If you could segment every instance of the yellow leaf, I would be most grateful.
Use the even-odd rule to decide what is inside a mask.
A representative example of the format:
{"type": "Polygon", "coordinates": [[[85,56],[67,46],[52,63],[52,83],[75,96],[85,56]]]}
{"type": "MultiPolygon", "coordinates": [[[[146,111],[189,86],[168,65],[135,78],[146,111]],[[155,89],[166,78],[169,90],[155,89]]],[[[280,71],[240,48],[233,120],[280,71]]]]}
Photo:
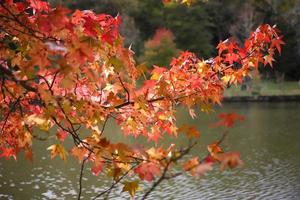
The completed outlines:
{"type": "Polygon", "coordinates": [[[66,152],[64,148],[61,144],[55,144],[50,146],[46,149],[51,151],[51,159],[52,159],[57,155],[59,155],[60,156],[62,160],[66,160],[67,153],[66,152]]]}
{"type": "Polygon", "coordinates": [[[112,168],[108,170],[107,175],[114,178],[115,181],[119,180],[120,175],[122,174],[122,170],[119,168],[112,168]]]}
{"type": "Polygon", "coordinates": [[[37,125],[41,125],[47,122],[48,121],[42,118],[37,116],[38,115],[33,114],[33,115],[28,116],[25,120],[26,123],[31,125],[35,124],[37,125]]]}
{"type": "Polygon", "coordinates": [[[193,2],[194,4],[194,0],[182,0],[181,3],[182,4],[186,4],[187,6],[191,6],[192,4],[193,2]]]}
{"type": "Polygon", "coordinates": [[[123,183],[124,187],[123,186],[122,192],[127,192],[132,196],[130,197],[134,197],[136,192],[139,188],[139,182],[137,181],[127,182],[127,181],[123,183]]]}
{"type": "Polygon", "coordinates": [[[231,76],[227,75],[221,78],[225,84],[228,84],[230,82],[231,78],[231,76]]]}
{"type": "Polygon", "coordinates": [[[112,57],[111,59],[110,57],[109,64],[111,64],[113,66],[116,72],[120,72],[122,70],[123,66],[123,64],[121,60],[116,57],[112,57]]]}
{"type": "Polygon", "coordinates": [[[49,120],[42,118],[34,114],[29,116],[25,119],[25,123],[29,125],[34,125],[38,126],[41,130],[48,131],[49,127],[49,120]]]}
{"type": "Polygon", "coordinates": [[[208,104],[201,103],[200,105],[200,109],[201,111],[206,113],[207,114],[208,114],[214,111],[212,105],[208,104]]]}
{"type": "Polygon", "coordinates": [[[158,73],[154,73],[151,77],[151,80],[159,80],[161,76],[162,75],[158,73]]]}

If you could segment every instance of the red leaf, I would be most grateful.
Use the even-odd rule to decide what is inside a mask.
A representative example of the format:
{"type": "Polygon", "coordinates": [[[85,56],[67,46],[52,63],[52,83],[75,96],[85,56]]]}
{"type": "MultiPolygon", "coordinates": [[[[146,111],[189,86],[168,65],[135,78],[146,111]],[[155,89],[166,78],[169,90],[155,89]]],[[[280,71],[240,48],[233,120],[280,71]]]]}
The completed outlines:
{"type": "Polygon", "coordinates": [[[11,156],[12,157],[16,160],[16,154],[14,148],[6,148],[2,147],[1,149],[2,153],[1,153],[0,157],[5,157],[6,160],[9,160],[11,156]]]}
{"type": "Polygon", "coordinates": [[[85,21],[84,26],[83,24],[84,30],[84,31],[87,35],[92,36],[97,36],[97,32],[95,28],[96,26],[94,18],[93,20],[89,15],[88,17],[84,17],[85,21]]]}
{"type": "Polygon", "coordinates": [[[62,143],[68,135],[68,133],[67,132],[62,130],[58,130],[57,134],[56,132],[57,139],[61,141],[62,143]]]}
{"type": "Polygon", "coordinates": [[[91,169],[92,173],[96,176],[97,176],[102,172],[104,164],[106,163],[103,162],[96,162],[98,163],[94,165],[91,169]]]}
{"type": "Polygon", "coordinates": [[[276,47],[277,51],[278,49],[279,54],[281,54],[281,45],[286,43],[284,41],[283,43],[282,37],[283,36],[272,39],[271,45],[271,49],[272,47],[276,47]]]}
{"type": "Polygon", "coordinates": [[[218,122],[211,125],[209,126],[211,127],[220,126],[224,126],[229,128],[233,126],[235,122],[235,121],[239,120],[237,121],[244,121],[245,118],[243,116],[235,114],[236,113],[221,113],[223,114],[219,114],[220,121],[218,121],[218,122]]]}
{"type": "Polygon", "coordinates": [[[160,169],[158,165],[154,163],[142,163],[135,169],[135,173],[139,175],[139,176],[142,180],[146,180],[150,182],[152,181],[155,175],[160,175],[160,169]]]}
{"type": "Polygon", "coordinates": [[[227,48],[226,41],[224,41],[222,42],[221,40],[217,46],[219,57],[221,55],[223,51],[227,50],[227,48]]]}
{"type": "Polygon", "coordinates": [[[48,11],[50,10],[50,6],[48,2],[37,0],[26,0],[30,3],[30,7],[36,10],[36,11],[40,11],[40,12],[44,11],[48,11]]]}
{"type": "Polygon", "coordinates": [[[229,62],[229,64],[233,64],[235,62],[239,60],[239,55],[234,53],[227,53],[225,59],[226,62],[229,62]]]}

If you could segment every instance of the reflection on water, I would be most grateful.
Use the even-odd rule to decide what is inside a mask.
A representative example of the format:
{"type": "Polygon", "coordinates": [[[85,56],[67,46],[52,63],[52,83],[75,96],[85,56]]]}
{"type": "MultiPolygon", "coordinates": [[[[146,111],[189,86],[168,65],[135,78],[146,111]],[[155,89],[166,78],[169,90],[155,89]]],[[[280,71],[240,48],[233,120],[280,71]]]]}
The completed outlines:
{"type": "MultiPolygon", "coordinates": [[[[226,104],[221,112],[233,111],[245,116],[247,120],[232,129],[229,136],[224,143],[224,147],[229,150],[239,150],[245,163],[243,168],[222,172],[217,169],[206,176],[196,180],[188,176],[181,176],[167,182],[163,182],[151,195],[148,199],[271,199],[300,199],[300,103],[244,104],[226,104]]],[[[46,147],[50,145],[51,141],[44,143],[39,143],[34,146],[36,154],[32,163],[25,161],[20,157],[17,162],[0,159],[0,199],[25,199],[73,199],[77,196],[79,163],[72,159],[65,163],[58,159],[50,160],[46,147]]],[[[205,150],[204,145],[218,137],[220,131],[206,128],[207,124],[211,122],[211,118],[215,118],[214,114],[210,116],[201,115],[195,120],[191,121],[189,117],[184,113],[179,112],[178,122],[183,123],[191,122],[197,126],[202,133],[201,143],[192,153],[196,155],[205,150]]],[[[83,199],[90,199],[105,188],[111,182],[103,176],[95,177],[86,169],[83,181],[83,199]]],[[[106,133],[114,136],[115,140],[125,140],[132,143],[131,138],[124,138],[117,133],[114,126],[110,126],[106,133]]],[[[119,188],[110,195],[111,199],[128,199],[129,197],[119,188]]],[[[185,143],[185,141],[179,141],[178,144],[185,143]]]]}

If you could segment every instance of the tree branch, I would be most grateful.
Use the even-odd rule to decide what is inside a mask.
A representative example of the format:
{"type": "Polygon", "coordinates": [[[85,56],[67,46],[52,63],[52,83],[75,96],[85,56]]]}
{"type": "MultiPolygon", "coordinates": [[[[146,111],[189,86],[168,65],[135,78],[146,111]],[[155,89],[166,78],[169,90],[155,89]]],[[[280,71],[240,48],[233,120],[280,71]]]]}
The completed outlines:
{"type": "Polygon", "coordinates": [[[91,156],[92,152],[89,152],[88,156],[87,157],[83,159],[81,166],[79,180],[79,187],[78,198],[76,199],[80,200],[81,199],[82,187],[82,180],[84,167],[86,162],[89,158],[91,156]]]}

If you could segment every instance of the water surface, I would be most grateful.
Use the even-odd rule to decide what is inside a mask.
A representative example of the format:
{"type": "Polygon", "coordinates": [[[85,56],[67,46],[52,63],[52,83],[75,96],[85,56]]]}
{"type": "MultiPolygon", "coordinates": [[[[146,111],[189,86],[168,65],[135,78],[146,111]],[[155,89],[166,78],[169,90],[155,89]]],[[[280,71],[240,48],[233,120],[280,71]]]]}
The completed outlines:
{"type": "MultiPolygon", "coordinates": [[[[222,173],[217,169],[199,179],[194,179],[188,175],[181,176],[169,181],[164,182],[150,195],[149,199],[258,199],[270,200],[283,199],[300,199],[300,103],[228,103],[221,109],[216,108],[216,113],[233,111],[246,117],[246,121],[234,127],[223,144],[225,149],[239,151],[245,164],[243,168],[228,170],[222,173]]],[[[26,161],[20,156],[17,161],[0,159],[0,199],[13,199],[18,200],[37,199],[56,199],[61,200],[76,199],[78,185],[79,163],[71,158],[65,163],[57,159],[51,160],[46,149],[52,141],[34,143],[35,153],[33,163],[26,161]]],[[[178,114],[178,123],[191,123],[196,125],[201,132],[200,144],[193,151],[194,155],[205,155],[205,144],[213,141],[220,136],[222,129],[207,129],[207,124],[213,122],[216,118],[216,114],[209,115],[201,114],[197,119],[193,120],[182,110],[178,114]]],[[[93,197],[112,182],[104,176],[94,177],[87,169],[84,174],[83,185],[83,199],[89,199],[93,197]]],[[[134,139],[122,137],[115,125],[110,125],[107,130],[106,134],[118,141],[134,143],[134,139]]],[[[110,199],[129,199],[128,195],[121,192],[121,187],[110,194],[110,199]]],[[[164,144],[171,143],[173,139],[167,139],[164,144]]],[[[186,141],[180,140],[177,145],[186,143],[186,141]]],[[[138,191],[138,197],[144,192],[138,191]]],[[[148,189],[145,184],[142,189],[148,189]]],[[[138,142],[144,142],[140,138],[138,142]]]]}

